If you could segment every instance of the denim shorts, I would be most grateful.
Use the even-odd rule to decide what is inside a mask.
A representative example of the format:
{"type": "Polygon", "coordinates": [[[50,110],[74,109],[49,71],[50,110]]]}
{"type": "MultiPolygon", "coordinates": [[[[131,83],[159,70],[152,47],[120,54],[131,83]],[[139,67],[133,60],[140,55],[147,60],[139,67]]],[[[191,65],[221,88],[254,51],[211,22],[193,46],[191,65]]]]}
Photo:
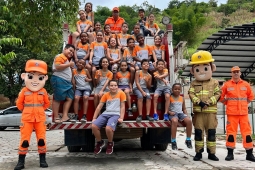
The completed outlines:
{"type": "Polygon", "coordinates": [[[76,89],[75,92],[75,96],[81,96],[79,97],[86,96],[90,96],[91,92],[91,90],[80,90],[76,89]]]}
{"type": "Polygon", "coordinates": [[[138,99],[144,98],[149,99],[151,99],[150,93],[148,89],[146,88],[142,88],[143,90],[147,95],[148,96],[144,97],[138,88],[134,88],[133,90],[134,94],[136,94],[138,99]]]}
{"type": "Polygon", "coordinates": [[[118,85],[118,88],[122,90],[129,89],[130,89],[130,86],[128,85],[118,85]]]}
{"type": "Polygon", "coordinates": [[[165,94],[171,94],[171,91],[169,87],[160,87],[162,88],[158,88],[155,90],[155,94],[158,94],[160,97],[162,93],[165,94]]]}
{"type": "Polygon", "coordinates": [[[97,127],[101,129],[101,128],[105,126],[109,126],[111,127],[113,131],[115,131],[117,123],[118,123],[118,118],[119,120],[120,115],[114,115],[106,114],[102,114],[93,122],[91,123],[97,126],[97,127]]]}
{"type": "Polygon", "coordinates": [[[171,116],[173,115],[169,115],[169,119],[171,120],[171,119],[176,117],[176,119],[177,117],[179,121],[183,121],[185,117],[186,119],[187,115],[183,113],[175,113],[175,115],[171,116]]]}

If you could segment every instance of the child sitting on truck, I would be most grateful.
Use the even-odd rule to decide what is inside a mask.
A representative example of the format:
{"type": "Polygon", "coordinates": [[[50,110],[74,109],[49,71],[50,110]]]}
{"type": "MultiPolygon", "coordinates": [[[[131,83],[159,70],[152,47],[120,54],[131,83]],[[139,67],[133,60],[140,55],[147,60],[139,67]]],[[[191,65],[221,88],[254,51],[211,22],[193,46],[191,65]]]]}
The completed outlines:
{"type": "Polygon", "coordinates": [[[72,72],[71,67],[73,67],[75,62],[69,61],[73,56],[75,49],[74,45],[68,44],[67,44],[64,49],[62,54],[56,56],[53,62],[53,66],[52,67],[53,73],[51,77],[51,85],[53,89],[53,97],[54,95],[53,101],[52,108],[54,116],[54,122],[57,123],[65,122],[71,120],[68,116],[68,112],[73,100],[74,96],[73,86],[71,80],[72,82],[72,72]],[[62,119],[60,119],[58,113],[59,111],[60,101],[65,101],[64,104],[65,106],[63,110],[63,114],[62,119]]]}
{"type": "Polygon", "coordinates": [[[83,117],[81,118],[81,122],[85,122],[86,120],[86,115],[88,107],[88,99],[91,93],[91,88],[90,83],[92,80],[90,75],[87,69],[83,69],[85,68],[85,60],[81,59],[79,59],[79,60],[77,63],[77,69],[73,69],[73,75],[72,82],[74,87],[75,93],[74,106],[74,111],[75,115],[71,121],[74,122],[75,122],[78,120],[78,116],[79,104],[80,97],[83,97],[83,117]]]}
{"type": "Polygon", "coordinates": [[[128,23],[126,22],[125,21],[122,25],[122,32],[117,35],[119,48],[120,48],[122,52],[127,48],[127,39],[131,37],[130,36],[127,32],[128,30],[128,23]]]}
{"type": "MultiPolygon", "coordinates": [[[[93,6],[91,2],[87,2],[84,7],[87,18],[89,20],[92,22],[92,26],[94,26],[94,17],[93,6]]],[[[93,31],[93,27],[91,27],[90,30],[90,32],[93,31]]]]}
{"type": "Polygon", "coordinates": [[[95,137],[97,142],[94,151],[95,154],[99,154],[104,146],[105,146],[105,143],[103,139],[102,141],[100,130],[102,127],[106,126],[105,129],[108,140],[107,148],[106,150],[106,154],[112,154],[114,145],[113,138],[114,132],[116,128],[117,122],[122,123],[123,121],[124,116],[125,112],[125,105],[126,97],[125,93],[121,90],[118,89],[118,85],[116,80],[110,80],[108,86],[110,90],[110,92],[105,93],[101,99],[99,104],[95,111],[92,122],[92,131],[95,137]],[[106,103],[106,110],[98,117],[99,114],[102,108],[105,103],[106,103]]]}
{"type": "Polygon", "coordinates": [[[137,100],[139,116],[136,118],[136,122],[141,122],[142,120],[142,114],[143,102],[143,98],[146,98],[146,119],[150,121],[154,121],[154,120],[150,115],[149,117],[151,105],[151,98],[149,90],[151,87],[152,78],[150,74],[148,72],[149,66],[149,62],[147,59],[143,59],[141,62],[142,70],[136,71],[135,76],[135,82],[133,86],[134,95],[135,93],[137,96],[137,100]]]}
{"type": "Polygon", "coordinates": [[[145,28],[150,31],[150,34],[151,36],[160,35],[164,33],[164,31],[160,30],[159,26],[157,25],[159,24],[154,23],[155,17],[154,18],[154,14],[151,13],[150,15],[149,13],[149,21],[145,24],[145,28]]]}
{"type": "Polygon", "coordinates": [[[169,105],[170,102],[169,99],[171,93],[169,81],[167,79],[168,73],[168,69],[164,68],[165,63],[164,62],[162,59],[158,59],[156,63],[156,65],[157,71],[153,73],[155,78],[157,82],[157,87],[154,94],[154,114],[153,116],[154,120],[158,120],[159,118],[158,114],[157,113],[157,109],[158,97],[163,93],[165,97],[165,106],[164,119],[165,121],[169,121],[168,113],[169,105]]]}
{"type": "Polygon", "coordinates": [[[139,24],[135,24],[133,28],[132,35],[131,36],[135,41],[135,45],[136,45],[140,44],[138,43],[136,38],[139,33],[140,35],[140,25],[139,24]]]}
{"type": "Polygon", "coordinates": [[[169,118],[171,121],[171,141],[172,149],[175,150],[177,149],[176,137],[176,133],[177,129],[178,121],[182,121],[185,123],[186,127],[186,134],[187,136],[185,142],[188,148],[192,148],[191,136],[192,128],[192,124],[191,120],[188,116],[185,104],[185,101],[183,97],[181,96],[180,95],[181,91],[181,87],[182,87],[180,83],[174,83],[172,87],[172,93],[170,97],[170,101],[169,114],[169,118]]]}
{"type": "Polygon", "coordinates": [[[152,46],[151,47],[152,52],[154,61],[153,66],[156,67],[156,63],[158,59],[162,59],[164,62],[165,63],[164,66],[167,67],[165,59],[165,45],[163,45],[161,44],[162,40],[162,38],[158,35],[157,34],[154,38],[154,45],[152,46]]]}
{"type": "Polygon", "coordinates": [[[96,71],[95,76],[96,85],[97,85],[94,92],[94,104],[95,108],[97,107],[100,99],[103,95],[105,92],[109,91],[108,87],[107,86],[109,81],[113,79],[113,74],[109,69],[109,61],[106,57],[102,57],[99,63],[99,67],[100,69],[96,71]]]}
{"type": "Polygon", "coordinates": [[[117,73],[119,61],[121,60],[120,53],[121,53],[117,46],[117,42],[116,38],[112,37],[110,37],[108,42],[108,46],[109,46],[107,49],[107,57],[110,62],[111,66],[111,70],[113,74],[116,74],[117,73]]]}

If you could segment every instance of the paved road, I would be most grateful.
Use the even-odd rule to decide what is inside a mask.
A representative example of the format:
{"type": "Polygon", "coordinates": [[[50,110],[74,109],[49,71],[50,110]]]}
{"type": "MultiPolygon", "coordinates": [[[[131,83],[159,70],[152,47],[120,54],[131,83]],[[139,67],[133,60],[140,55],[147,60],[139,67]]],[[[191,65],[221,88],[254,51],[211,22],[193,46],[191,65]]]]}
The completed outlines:
{"type": "MultiPolygon", "coordinates": [[[[192,159],[194,155],[194,149],[189,149],[184,145],[185,133],[181,132],[184,128],[180,128],[177,137],[178,147],[178,151],[171,150],[171,144],[165,152],[155,151],[145,151],[141,150],[139,139],[125,140],[115,143],[114,152],[112,155],[105,155],[105,148],[100,154],[96,156],[92,153],[79,152],[75,153],[69,153],[63,143],[63,130],[53,131],[47,131],[47,144],[48,146],[47,161],[49,165],[49,170],[62,170],[81,169],[98,170],[102,169],[107,170],[114,170],[118,169],[127,170],[159,170],[181,170],[194,169],[198,170],[211,169],[215,170],[218,169],[255,169],[255,163],[245,161],[245,153],[240,144],[238,144],[235,154],[235,162],[227,162],[223,159],[226,155],[226,150],[224,146],[224,141],[217,141],[217,155],[221,160],[218,162],[211,161],[207,159],[207,154],[204,152],[202,161],[194,162],[192,159]]],[[[19,140],[19,130],[8,130],[0,132],[0,170],[10,170],[14,168],[17,162],[17,148],[19,140]]],[[[27,155],[25,166],[27,170],[39,170],[39,163],[38,156],[36,149],[35,134],[33,134],[31,140],[30,151],[27,155]]]]}

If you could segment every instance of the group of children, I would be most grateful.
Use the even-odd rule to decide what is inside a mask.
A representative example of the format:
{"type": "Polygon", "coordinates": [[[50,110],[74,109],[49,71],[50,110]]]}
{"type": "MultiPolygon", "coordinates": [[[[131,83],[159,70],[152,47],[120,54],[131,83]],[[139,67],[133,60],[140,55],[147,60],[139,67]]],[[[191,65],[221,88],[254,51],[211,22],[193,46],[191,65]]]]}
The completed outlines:
{"type": "MultiPolygon", "coordinates": [[[[154,14],[149,14],[149,22],[145,22],[144,14],[144,10],[138,10],[142,21],[134,26],[133,35],[127,34],[128,29],[128,25],[125,21],[122,25],[122,32],[118,35],[110,33],[110,25],[105,25],[103,30],[101,30],[101,24],[93,21],[92,3],[87,3],[84,10],[79,10],[80,19],[77,23],[77,32],[73,34],[73,45],[67,44],[62,54],[55,57],[53,65],[53,76],[51,82],[54,92],[53,110],[56,123],[71,121],[78,121],[78,115],[79,101],[82,96],[83,100],[83,116],[79,121],[86,121],[86,117],[88,106],[88,99],[93,90],[94,93],[94,107],[96,109],[103,94],[109,91],[108,84],[112,79],[118,81],[118,88],[124,92],[126,96],[128,106],[127,111],[128,116],[133,116],[131,105],[131,101],[130,92],[137,95],[138,103],[137,101],[139,115],[136,119],[137,122],[142,122],[142,117],[143,99],[146,98],[146,119],[150,121],[156,121],[160,118],[157,113],[157,100],[160,95],[164,94],[166,99],[164,117],[165,122],[171,120],[173,125],[177,125],[178,120],[182,120],[186,123],[188,135],[186,144],[191,147],[190,137],[191,133],[191,121],[187,116],[184,99],[180,96],[181,84],[174,84],[172,87],[172,94],[168,76],[168,69],[166,68],[165,53],[165,47],[162,43],[162,39],[159,33],[159,28],[154,24],[155,28],[150,32],[154,37],[154,46],[149,46],[144,43],[145,35],[140,33],[141,23],[145,24],[145,29],[153,26],[154,14]],[[152,85],[153,80],[157,81],[154,96],[154,113],[153,117],[150,116],[151,102],[150,90],[152,85]],[[74,98],[74,111],[75,115],[72,119],[68,118],[67,113],[74,98]],[[66,100],[63,107],[63,116],[61,120],[58,115],[60,101],[66,100]],[[94,23],[94,28],[91,30],[91,23],[94,23]],[[59,96],[59,93],[66,97],[59,96]],[[79,36],[79,40],[75,39],[79,36]]],[[[175,138],[176,128],[172,128],[172,135],[173,149],[177,149],[175,138]]]]}

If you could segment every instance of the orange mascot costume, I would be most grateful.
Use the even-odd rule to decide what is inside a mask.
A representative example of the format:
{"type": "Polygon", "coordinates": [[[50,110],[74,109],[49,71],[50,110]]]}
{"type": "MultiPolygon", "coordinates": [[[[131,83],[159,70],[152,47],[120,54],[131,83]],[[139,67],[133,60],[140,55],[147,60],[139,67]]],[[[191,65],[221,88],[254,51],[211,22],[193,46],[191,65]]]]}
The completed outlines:
{"type": "Polygon", "coordinates": [[[46,132],[46,118],[45,111],[50,105],[49,97],[48,96],[47,91],[43,88],[47,79],[48,79],[47,72],[47,64],[43,61],[30,59],[26,63],[25,69],[26,73],[22,73],[21,76],[25,83],[25,87],[21,90],[18,96],[16,103],[18,109],[22,111],[22,114],[20,126],[20,130],[21,138],[19,148],[18,150],[19,156],[18,164],[16,166],[14,170],[19,170],[24,168],[25,161],[25,157],[28,150],[31,134],[34,129],[37,137],[38,150],[40,158],[40,167],[49,167],[45,160],[46,150],[46,142],[45,138],[46,132]]]}

